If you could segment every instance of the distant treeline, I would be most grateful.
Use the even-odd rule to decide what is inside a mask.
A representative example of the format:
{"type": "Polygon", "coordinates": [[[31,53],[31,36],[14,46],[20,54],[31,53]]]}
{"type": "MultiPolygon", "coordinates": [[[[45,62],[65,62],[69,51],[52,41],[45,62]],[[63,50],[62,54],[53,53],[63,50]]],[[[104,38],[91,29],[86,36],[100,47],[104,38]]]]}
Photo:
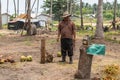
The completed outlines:
{"type": "MultiPolygon", "coordinates": [[[[70,14],[78,16],[80,15],[80,0],[52,0],[52,4],[51,4],[51,0],[46,0],[46,2],[45,0],[42,8],[44,8],[43,14],[44,13],[45,13],[49,14],[51,9],[51,5],[52,5],[52,13],[54,14],[54,18],[55,20],[59,20],[61,19],[60,17],[64,11],[68,10],[70,14]]],[[[114,8],[114,3],[106,2],[107,3],[103,3],[103,17],[107,19],[111,19],[113,18],[114,8]]],[[[92,4],[82,2],[82,7],[83,15],[88,14],[96,14],[97,12],[97,4],[95,3],[91,5],[92,4]]],[[[120,3],[117,3],[116,16],[119,17],[120,17],[120,3]]]]}

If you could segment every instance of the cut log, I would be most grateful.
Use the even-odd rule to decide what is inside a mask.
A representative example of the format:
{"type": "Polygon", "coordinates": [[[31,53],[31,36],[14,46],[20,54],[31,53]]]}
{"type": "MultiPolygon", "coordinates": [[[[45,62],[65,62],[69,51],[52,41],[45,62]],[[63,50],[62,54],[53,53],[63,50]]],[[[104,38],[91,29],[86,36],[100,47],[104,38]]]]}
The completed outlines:
{"type": "Polygon", "coordinates": [[[78,66],[78,70],[75,75],[75,78],[81,79],[90,80],[91,68],[93,55],[90,55],[86,53],[87,46],[82,45],[80,48],[80,54],[78,66]]]}

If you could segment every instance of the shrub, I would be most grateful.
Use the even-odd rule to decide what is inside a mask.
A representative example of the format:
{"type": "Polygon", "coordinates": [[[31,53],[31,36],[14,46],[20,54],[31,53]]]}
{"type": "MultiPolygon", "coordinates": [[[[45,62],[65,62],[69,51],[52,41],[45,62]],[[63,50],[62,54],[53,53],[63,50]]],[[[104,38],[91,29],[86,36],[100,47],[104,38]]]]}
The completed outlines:
{"type": "Polygon", "coordinates": [[[119,70],[119,65],[116,65],[112,64],[110,65],[106,65],[103,70],[102,72],[103,72],[102,80],[118,80],[119,72],[120,68],[119,70]]]}
{"type": "Polygon", "coordinates": [[[108,19],[108,20],[113,18],[113,14],[111,13],[104,13],[103,16],[104,18],[108,19]]]}

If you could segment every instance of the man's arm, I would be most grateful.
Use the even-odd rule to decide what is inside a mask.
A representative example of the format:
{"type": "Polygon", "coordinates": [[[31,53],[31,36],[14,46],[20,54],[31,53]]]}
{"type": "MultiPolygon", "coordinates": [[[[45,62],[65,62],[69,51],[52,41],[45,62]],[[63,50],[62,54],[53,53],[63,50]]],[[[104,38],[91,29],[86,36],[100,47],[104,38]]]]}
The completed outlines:
{"type": "Polygon", "coordinates": [[[60,28],[60,23],[58,26],[58,30],[57,41],[59,41],[61,33],[60,28]]]}
{"type": "Polygon", "coordinates": [[[73,31],[72,29],[73,33],[73,45],[75,48],[75,44],[76,36],[76,31],[75,24],[73,22],[72,27],[73,31]]]}
{"type": "Polygon", "coordinates": [[[73,25],[73,39],[76,40],[76,28],[74,22],[73,25]]]}

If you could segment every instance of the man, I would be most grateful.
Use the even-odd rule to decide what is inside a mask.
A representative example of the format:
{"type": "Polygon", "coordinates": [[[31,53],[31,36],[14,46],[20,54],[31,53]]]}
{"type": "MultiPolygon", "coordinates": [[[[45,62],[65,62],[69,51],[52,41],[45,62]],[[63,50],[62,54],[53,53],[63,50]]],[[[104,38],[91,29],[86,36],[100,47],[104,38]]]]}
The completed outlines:
{"type": "Polygon", "coordinates": [[[58,28],[58,36],[57,40],[58,42],[60,38],[61,42],[61,47],[62,61],[60,62],[65,62],[66,60],[66,56],[68,53],[69,59],[69,64],[72,64],[73,62],[72,55],[73,57],[73,46],[75,45],[72,45],[76,43],[74,43],[75,41],[76,36],[75,29],[75,24],[70,20],[70,16],[72,15],[68,14],[68,12],[65,12],[62,17],[63,17],[63,20],[59,23],[58,28]]]}

